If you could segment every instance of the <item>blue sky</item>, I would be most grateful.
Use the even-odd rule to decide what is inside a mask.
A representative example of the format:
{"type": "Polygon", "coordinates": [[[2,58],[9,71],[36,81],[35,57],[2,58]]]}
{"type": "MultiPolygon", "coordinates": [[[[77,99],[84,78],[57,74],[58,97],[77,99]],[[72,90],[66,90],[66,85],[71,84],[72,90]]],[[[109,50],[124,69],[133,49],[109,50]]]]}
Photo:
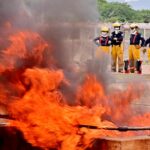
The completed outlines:
{"type": "Polygon", "coordinates": [[[106,1],[116,2],[114,1],[122,2],[126,2],[132,6],[132,8],[137,9],[150,9],[150,0],[108,0],[106,1]]]}

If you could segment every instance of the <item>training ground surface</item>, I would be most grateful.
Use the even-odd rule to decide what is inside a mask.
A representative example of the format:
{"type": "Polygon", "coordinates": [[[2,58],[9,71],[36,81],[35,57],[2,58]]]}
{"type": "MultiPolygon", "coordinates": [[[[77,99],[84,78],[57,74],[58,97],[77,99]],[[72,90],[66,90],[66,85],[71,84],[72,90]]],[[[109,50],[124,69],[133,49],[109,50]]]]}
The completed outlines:
{"type": "Polygon", "coordinates": [[[143,65],[142,67],[143,73],[141,74],[132,73],[127,74],[123,73],[111,73],[112,79],[111,84],[109,86],[110,90],[111,89],[117,88],[126,90],[127,87],[131,84],[135,89],[141,87],[143,88],[142,95],[140,99],[141,100],[135,100],[132,104],[135,109],[135,111],[140,112],[150,112],[150,65],[143,65]]]}

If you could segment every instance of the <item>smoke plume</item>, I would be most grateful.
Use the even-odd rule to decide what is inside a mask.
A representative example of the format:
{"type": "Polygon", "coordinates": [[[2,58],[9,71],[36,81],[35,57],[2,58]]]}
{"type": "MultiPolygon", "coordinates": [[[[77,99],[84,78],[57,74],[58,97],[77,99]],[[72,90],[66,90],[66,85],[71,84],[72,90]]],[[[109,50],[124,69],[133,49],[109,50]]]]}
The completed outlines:
{"type": "MultiPolygon", "coordinates": [[[[53,56],[56,61],[55,67],[63,69],[65,74],[72,86],[68,88],[64,87],[64,92],[73,94],[76,87],[82,80],[85,74],[90,73],[94,73],[105,85],[106,79],[105,69],[107,65],[106,60],[103,59],[100,61],[95,60],[94,56],[95,46],[94,48],[93,38],[95,38],[95,31],[94,26],[90,27],[89,28],[90,24],[97,23],[98,21],[98,13],[96,3],[96,1],[90,0],[41,0],[11,0],[13,1],[7,0],[0,0],[0,15],[1,35],[5,35],[10,33],[15,32],[19,30],[25,30],[38,32],[45,39],[51,44],[53,45],[53,56]],[[78,61],[73,60],[77,55],[78,61]],[[77,47],[75,51],[72,50],[74,46],[77,47]],[[69,42],[65,42],[67,38],[69,42]],[[89,35],[89,37],[85,36],[89,35]]],[[[49,63],[49,59],[51,58],[51,51],[46,51],[44,54],[45,61],[44,62],[44,67],[51,67],[49,63]]],[[[8,46],[9,41],[4,38],[0,41],[2,46],[1,49],[5,49],[5,45],[8,46]]],[[[19,64],[23,64],[22,62],[19,64]]]]}

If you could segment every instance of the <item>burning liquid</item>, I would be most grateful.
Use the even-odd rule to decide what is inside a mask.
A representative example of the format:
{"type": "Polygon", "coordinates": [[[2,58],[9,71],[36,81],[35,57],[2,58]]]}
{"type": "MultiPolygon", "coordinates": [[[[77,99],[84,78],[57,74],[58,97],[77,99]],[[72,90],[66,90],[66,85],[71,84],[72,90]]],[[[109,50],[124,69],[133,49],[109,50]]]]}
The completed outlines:
{"type": "MultiPolygon", "coordinates": [[[[10,124],[21,130],[26,140],[34,146],[40,147],[44,149],[54,148],[60,150],[83,150],[91,146],[93,139],[105,136],[122,136],[122,134],[116,131],[98,130],[93,130],[86,128],[78,128],[78,124],[93,125],[100,127],[116,127],[117,124],[125,123],[129,125],[142,125],[146,126],[150,125],[150,115],[149,113],[142,116],[132,117],[133,110],[130,107],[130,103],[134,100],[138,99],[142,94],[137,90],[135,91],[132,87],[128,87],[125,91],[116,91],[108,95],[105,91],[103,85],[96,78],[95,74],[87,74],[83,82],[76,91],[75,97],[76,101],[74,107],[67,104],[67,99],[61,90],[63,85],[71,86],[60,67],[56,69],[51,67],[47,68],[43,67],[44,58],[43,56],[44,52],[52,47],[40,37],[37,33],[23,32],[19,32],[9,37],[9,46],[1,52],[0,73],[1,71],[0,94],[0,102],[7,107],[9,114],[14,120],[10,124]],[[143,124],[140,123],[142,119],[143,124]]],[[[133,135],[133,133],[127,133],[127,135],[133,135]]]]}

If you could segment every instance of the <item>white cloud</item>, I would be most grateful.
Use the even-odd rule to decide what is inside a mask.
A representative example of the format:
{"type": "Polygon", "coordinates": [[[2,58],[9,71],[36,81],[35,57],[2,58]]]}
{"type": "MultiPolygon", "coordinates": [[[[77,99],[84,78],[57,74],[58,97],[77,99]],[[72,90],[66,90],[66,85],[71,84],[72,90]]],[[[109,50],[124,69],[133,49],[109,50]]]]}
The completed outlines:
{"type": "Polygon", "coordinates": [[[128,2],[126,3],[131,2],[136,2],[141,0],[107,0],[111,2],[117,2],[115,1],[120,2],[128,2]]]}
{"type": "Polygon", "coordinates": [[[135,2],[140,0],[123,0],[126,2],[135,2]]]}

